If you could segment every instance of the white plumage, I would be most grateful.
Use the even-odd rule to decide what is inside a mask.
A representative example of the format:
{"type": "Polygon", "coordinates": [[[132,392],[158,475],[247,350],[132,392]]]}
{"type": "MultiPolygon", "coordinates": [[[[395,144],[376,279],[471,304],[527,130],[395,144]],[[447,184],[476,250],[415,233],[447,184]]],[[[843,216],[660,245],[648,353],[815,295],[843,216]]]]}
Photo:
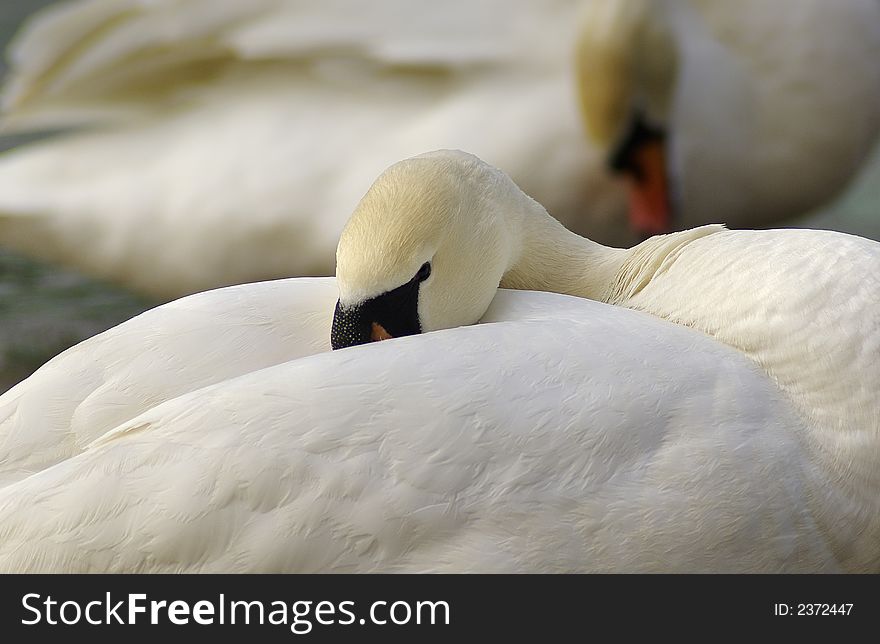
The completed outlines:
{"type": "Polygon", "coordinates": [[[382,175],[361,202],[340,241],[340,281],[292,280],[214,291],[161,307],[66,352],[0,399],[0,440],[6,485],[0,491],[0,567],[5,570],[271,571],[876,571],[880,565],[880,431],[877,392],[880,381],[880,243],[824,231],[729,231],[712,226],[650,239],[631,250],[609,249],[567,232],[501,173],[467,154],[443,151],[404,161],[382,175]],[[364,298],[388,289],[380,280],[413,274],[428,248],[435,268],[418,293],[429,333],[325,354],[334,296],[364,298]],[[479,325],[456,328],[432,306],[455,284],[464,284],[457,301],[474,301],[496,270],[506,286],[562,291],[612,302],[617,306],[551,293],[499,290],[479,325]],[[398,255],[375,255],[395,239],[398,255]]]}
{"type": "MultiPolygon", "coordinates": [[[[486,323],[289,361],[168,400],[119,424],[94,422],[67,459],[0,489],[0,566],[4,570],[277,571],[838,570],[829,541],[808,509],[811,492],[828,482],[798,438],[799,420],[766,377],[738,353],[707,338],[640,313],[561,295],[499,291],[486,323]]],[[[327,278],[301,289],[302,279],[260,286],[265,326],[286,327],[286,316],[273,319],[274,297],[282,295],[310,310],[313,295],[332,301],[336,285],[327,278]]],[[[202,375],[184,366],[138,385],[147,390],[159,383],[169,397],[168,378],[183,393],[202,375]]],[[[114,389],[128,370],[122,362],[107,370],[107,358],[90,363],[114,389]]],[[[115,329],[92,342],[127,353],[131,336],[115,329]]],[[[101,354],[87,345],[67,361],[101,354]]],[[[100,398],[82,402],[86,410],[110,402],[100,398]]],[[[161,345],[150,351],[163,374],[161,345]]],[[[188,335],[169,328],[168,345],[188,335]]],[[[329,329],[330,308],[315,327],[329,329]]],[[[209,353],[218,367],[224,356],[209,353]]]]}
{"type": "Polygon", "coordinates": [[[362,2],[197,0],[93,0],[60,6],[31,23],[13,46],[11,75],[4,92],[6,129],[87,124],[85,130],[7,153],[0,161],[0,244],[164,298],[222,285],[278,277],[332,274],[334,249],[347,215],[378,173],[393,161],[434,148],[455,146],[472,150],[509,172],[568,225],[618,244],[630,240],[622,215],[622,195],[582,133],[575,92],[573,61],[577,3],[568,0],[419,3],[383,0],[365,8],[362,2]]]}
{"type": "Polygon", "coordinates": [[[735,226],[763,226],[821,205],[843,188],[870,150],[880,124],[880,7],[871,0],[762,2],[602,0],[583,4],[603,19],[578,21],[581,4],[571,1],[417,3],[381,0],[365,11],[360,2],[189,0],[88,0],[60,6],[32,23],[12,49],[12,74],[3,93],[6,130],[87,125],[91,128],[4,155],[0,162],[0,242],[19,251],[64,264],[163,298],[225,284],[290,275],[331,274],[333,250],[344,218],[378,172],[394,160],[439,146],[471,150],[504,170],[570,228],[609,244],[631,243],[623,218],[621,189],[605,174],[600,152],[587,144],[579,122],[574,49],[581,27],[584,114],[605,145],[635,104],[670,127],[670,159],[680,228],[711,218],[735,226]],[[630,22],[608,19],[622,6],[630,22]]]}
{"type": "Polygon", "coordinates": [[[28,379],[4,393],[0,423],[0,484],[17,480],[74,455],[92,441],[141,412],[173,397],[252,371],[329,349],[330,319],[336,295],[335,285],[326,279],[303,278],[295,281],[264,282],[197,294],[151,310],[75,346],[51,360],[28,379]]]}

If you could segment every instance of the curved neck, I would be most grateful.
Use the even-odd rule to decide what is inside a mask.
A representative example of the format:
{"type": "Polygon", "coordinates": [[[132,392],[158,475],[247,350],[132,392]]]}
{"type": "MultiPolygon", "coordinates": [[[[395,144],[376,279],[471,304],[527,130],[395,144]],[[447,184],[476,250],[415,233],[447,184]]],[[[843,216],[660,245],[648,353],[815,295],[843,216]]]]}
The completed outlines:
{"type": "Polygon", "coordinates": [[[521,220],[521,250],[513,260],[501,280],[501,287],[506,288],[555,292],[597,300],[606,301],[611,291],[617,275],[626,259],[627,250],[607,247],[580,236],[568,230],[536,204],[521,220]]]}
{"type": "Polygon", "coordinates": [[[502,288],[556,292],[611,303],[622,303],[643,289],[663,266],[667,259],[675,257],[681,248],[692,241],[722,230],[723,225],[709,225],[670,234],[654,236],[629,249],[607,247],[573,233],[552,217],[536,202],[530,199],[519,217],[519,238],[522,244],[512,258],[500,284],[502,288]]]}

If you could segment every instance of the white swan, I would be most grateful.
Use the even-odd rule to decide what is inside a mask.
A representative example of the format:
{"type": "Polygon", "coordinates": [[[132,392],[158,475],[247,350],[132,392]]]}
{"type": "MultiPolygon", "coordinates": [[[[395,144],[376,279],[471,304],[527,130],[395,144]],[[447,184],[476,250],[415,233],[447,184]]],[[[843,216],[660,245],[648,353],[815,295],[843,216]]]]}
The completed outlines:
{"type": "MultiPolygon", "coordinates": [[[[828,542],[807,509],[810,487],[823,482],[797,438],[798,420],[769,381],[736,352],[691,332],[635,312],[554,294],[500,292],[491,312],[507,320],[290,361],[175,398],[107,431],[70,458],[0,489],[0,569],[35,571],[431,571],[728,570],[838,570],[828,542]],[[571,350],[600,337],[589,350],[571,350]]],[[[301,279],[273,284],[274,294],[296,295],[301,279]]],[[[131,339],[111,331],[103,339],[126,351],[131,339]]],[[[328,278],[317,285],[335,296],[335,284],[328,278]]]]}
{"type": "Polygon", "coordinates": [[[586,4],[578,58],[583,113],[593,140],[614,155],[615,162],[631,177],[631,211],[642,230],[651,233],[703,224],[707,214],[734,227],[762,226],[801,214],[824,204],[849,182],[874,146],[880,127],[880,3],[873,0],[796,0],[727,2],[723,0],[611,0],[586,4]]]}
{"type": "Polygon", "coordinates": [[[361,2],[197,0],[94,0],[65,4],[44,13],[23,32],[11,49],[11,75],[2,95],[6,130],[89,125],[82,131],[8,152],[0,160],[0,243],[24,253],[65,264],[159,297],[175,296],[221,285],[274,277],[332,274],[337,237],[352,207],[382,169],[398,159],[439,147],[469,148],[510,173],[567,225],[616,244],[629,240],[622,214],[624,195],[584,137],[577,106],[573,66],[577,4],[572,0],[466,2],[424,3],[382,0],[365,11],[361,2]]]}
{"type": "Polygon", "coordinates": [[[278,571],[346,570],[550,571],[575,570],[877,571],[880,567],[878,495],[878,400],[880,333],[877,310],[879,244],[847,235],[817,231],[727,231],[715,226],[650,239],[631,250],[609,249],[567,232],[499,171],[464,153],[436,152],[396,164],[375,181],[339,240],[339,280],[291,280],[194,296],[144,315],[73,349],[0,398],[2,462],[12,464],[0,493],[0,568],[5,570],[278,571]],[[350,345],[381,328],[381,336],[444,330],[315,356],[326,345],[335,285],[341,298],[334,317],[334,344],[350,345]],[[499,291],[498,281],[507,286],[565,291],[646,310],[647,314],[559,294],[499,291]],[[293,337],[272,356],[276,337],[305,334],[300,348],[293,337]],[[249,298],[247,312],[225,302],[229,296],[249,298]],[[95,421],[74,427],[78,409],[95,421]],[[220,311],[216,338],[210,323],[214,306],[220,311]],[[135,337],[156,327],[145,348],[135,337]],[[149,357],[133,366],[127,358],[142,351],[149,357]],[[28,445],[30,427],[43,433],[28,445]],[[291,308],[277,306],[287,290],[291,308]],[[481,317],[486,324],[456,329],[481,317]]]}
{"type": "MultiPolygon", "coordinates": [[[[230,283],[298,274],[330,274],[337,235],[345,216],[378,172],[393,161],[437,146],[469,149],[503,169],[569,227],[605,243],[626,244],[620,188],[605,175],[598,152],[584,143],[575,94],[573,60],[579,2],[535,2],[443,3],[442,7],[383,0],[363,16],[360,3],[208,0],[91,0],[52,9],[23,32],[12,52],[13,73],[4,91],[4,124],[8,130],[90,124],[92,129],[7,153],[0,161],[0,242],[11,248],[80,269],[163,298],[230,283]]],[[[633,106],[643,107],[651,118],[668,126],[670,162],[680,228],[705,222],[706,213],[733,226],[762,225],[805,212],[836,193],[859,165],[879,126],[878,7],[869,0],[762,2],[643,2],[639,0],[588,2],[581,57],[584,113],[597,141],[606,146],[619,137],[633,106]],[[645,83],[629,83],[628,64],[637,69],[645,83]],[[679,51],[679,66],[663,51],[679,51]],[[664,84],[678,70],[674,87],[664,84]]]]}

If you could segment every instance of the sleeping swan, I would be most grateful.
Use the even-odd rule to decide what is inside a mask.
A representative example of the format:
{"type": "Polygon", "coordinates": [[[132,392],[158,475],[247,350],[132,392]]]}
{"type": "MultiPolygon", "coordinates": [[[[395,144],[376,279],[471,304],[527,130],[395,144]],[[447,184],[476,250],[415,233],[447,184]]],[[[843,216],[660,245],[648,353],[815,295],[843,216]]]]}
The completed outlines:
{"type": "Polygon", "coordinates": [[[2,463],[16,463],[0,493],[0,569],[11,571],[878,571],[877,408],[876,243],[845,235],[810,231],[733,232],[711,227],[651,239],[630,250],[609,249],[567,232],[501,172],[462,152],[440,151],[400,162],[384,173],[361,201],[339,241],[337,280],[292,280],[205,293],[151,311],[66,352],[0,399],[2,463]]]}
{"type": "MultiPolygon", "coordinates": [[[[82,406],[95,422],[71,433],[66,455],[27,468],[0,490],[0,571],[265,572],[406,572],[743,571],[838,571],[846,568],[810,507],[812,490],[831,484],[799,440],[800,419],[775,386],[741,354],[697,333],[638,312],[565,295],[500,290],[481,324],[285,360],[283,342],[278,364],[260,369],[242,359],[242,375],[173,396],[247,348],[265,354],[277,345],[270,332],[261,344],[222,348],[200,294],[144,315],[177,321],[157,330],[166,343],[148,342],[154,361],[124,362],[142,345],[138,335],[151,327],[136,318],[67,354],[67,400],[51,398],[39,373],[0,399],[4,435],[16,416],[19,432],[48,425],[61,435],[68,431],[63,414],[82,406]],[[170,369],[161,361],[168,347],[220,347],[196,364],[170,369]],[[140,413],[131,392],[164,401],[140,413]],[[115,425],[106,418],[131,401],[131,417],[115,425]],[[95,375],[88,387],[77,387],[76,369],[95,375]],[[17,403],[40,396],[49,408],[19,407],[17,403]]],[[[213,305],[251,289],[263,297],[249,298],[265,333],[275,326],[285,336],[286,314],[321,301],[327,306],[309,329],[329,334],[336,281],[299,279],[213,291],[213,305]],[[278,296],[287,299],[286,311],[273,309],[278,296]]],[[[218,338],[261,333],[246,323],[238,330],[221,318],[218,338]]]]}
{"type": "Polygon", "coordinates": [[[841,233],[807,230],[731,231],[715,225],[652,238],[628,250],[608,248],[569,232],[502,173],[464,152],[440,151],[403,161],[388,169],[371,187],[344,229],[336,255],[340,295],[335,314],[332,343],[335,348],[477,322],[494,296],[497,286],[564,293],[639,310],[706,334],[739,351],[762,369],[804,422],[798,438],[811,446],[814,462],[837,479],[853,512],[838,513],[842,506],[830,501],[840,490],[818,490],[829,495],[817,511],[851,527],[844,549],[859,570],[877,565],[880,551],[873,543],[880,534],[880,400],[880,300],[880,243],[841,233]]]}

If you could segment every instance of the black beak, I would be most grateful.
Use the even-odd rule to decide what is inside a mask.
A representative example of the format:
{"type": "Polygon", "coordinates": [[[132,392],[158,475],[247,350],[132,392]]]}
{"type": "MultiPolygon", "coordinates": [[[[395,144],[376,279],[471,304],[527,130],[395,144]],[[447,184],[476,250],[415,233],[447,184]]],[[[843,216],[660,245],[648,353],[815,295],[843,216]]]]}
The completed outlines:
{"type": "Polygon", "coordinates": [[[653,142],[665,142],[666,134],[664,130],[649,124],[644,115],[638,110],[634,110],[631,115],[624,134],[610,152],[606,161],[610,172],[617,174],[629,174],[636,180],[641,180],[643,171],[635,157],[637,151],[646,144],[653,142]]]}
{"type": "Polygon", "coordinates": [[[362,315],[362,307],[358,306],[352,307],[344,307],[337,301],[334,315],[331,333],[331,345],[333,350],[367,343],[371,341],[371,325],[366,316],[362,315]]]}
{"type": "Polygon", "coordinates": [[[670,196],[670,179],[666,164],[666,134],[663,129],[652,126],[638,109],[631,114],[628,129],[608,159],[608,163],[612,171],[626,177],[630,195],[630,227],[642,240],[651,236],[668,232],[673,229],[673,211],[670,196]]]}
{"type": "Polygon", "coordinates": [[[355,305],[345,306],[338,301],[335,310],[331,333],[331,345],[334,350],[391,338],[417,334],[422,332],[418,314],[419,281],[414,279],[402,286],[355,305]]]}

